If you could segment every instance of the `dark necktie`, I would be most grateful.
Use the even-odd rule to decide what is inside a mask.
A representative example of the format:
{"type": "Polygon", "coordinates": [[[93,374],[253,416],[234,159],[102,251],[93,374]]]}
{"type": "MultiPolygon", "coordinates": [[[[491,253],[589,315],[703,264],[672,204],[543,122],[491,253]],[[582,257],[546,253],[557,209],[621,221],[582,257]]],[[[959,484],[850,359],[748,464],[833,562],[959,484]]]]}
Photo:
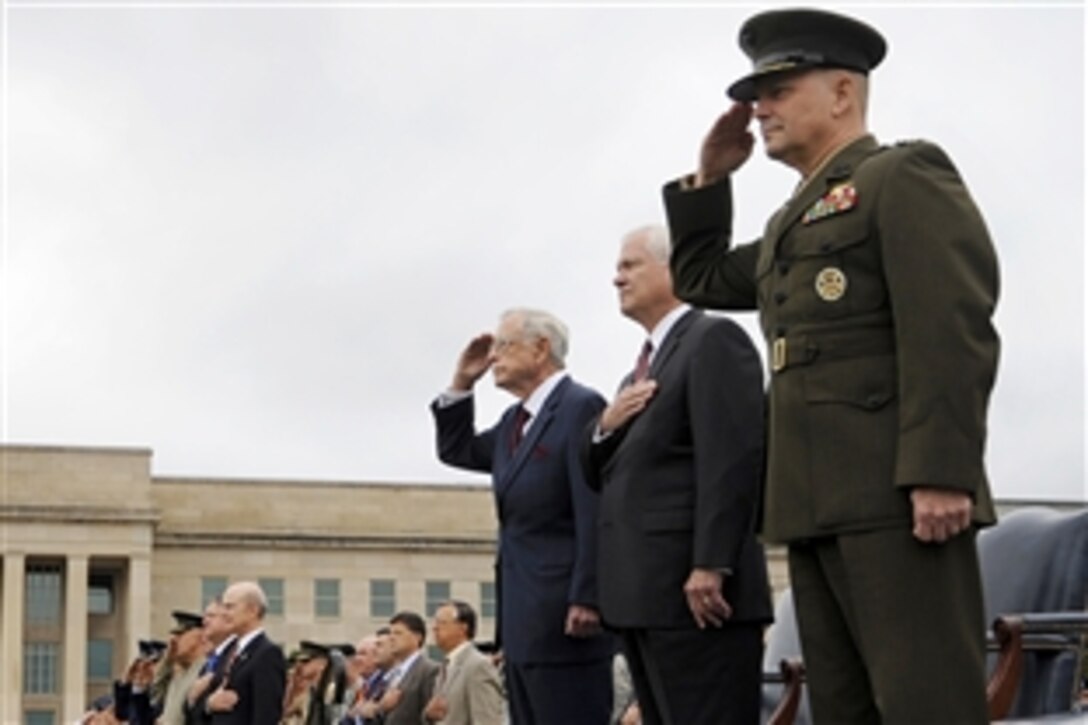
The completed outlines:
{"type": "Polygon", "coordinates": [[[372,689],[367,694],[367,700],[372,701],[380,701],[389,687],[393,672],[392,670],[388,670],[380,676],[372,689]]]}
{"type": "Polygon", "coordinates": [[[526,424],[531,416],[530,412],[522,405],[519,406],[515,414],[513,428],[511,435],[511,453],[515,450],[523,438],[523,432],[526,424]]]}
{"type": "Polygon", "coordinates": [[[632,382],[638,382],[644,380],[648,376],[650,365],[650,359],[653,349],[653,345],[650,340],[646,340],[637,359],[632,378],[632,382]]]}

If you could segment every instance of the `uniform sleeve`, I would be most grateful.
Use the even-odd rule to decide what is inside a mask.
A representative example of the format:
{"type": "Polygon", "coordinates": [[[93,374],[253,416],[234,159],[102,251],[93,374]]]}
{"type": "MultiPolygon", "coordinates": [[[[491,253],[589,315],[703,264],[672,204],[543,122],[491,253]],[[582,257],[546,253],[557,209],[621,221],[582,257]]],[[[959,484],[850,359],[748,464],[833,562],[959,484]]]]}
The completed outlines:
{"type": "Polygon", "coordinates": [[[666,184],[663,193],[672,244],[670,264],[675,292],[680,299],[702,308],[748,310],[757,308],[756,263],[759,251],[758,241],[731,249],[732,227],[732,205],[730,179],[726,177],[722,181],[697,189],[682,191],[678,182],[666,184]]]}
{"type": "Polygon", "coordinates": [[[953,164],[940,148],[923,142],[904,151],[889,170],[877,206],[882,259],[895,325],[900,404],[899,436],[895,481],[897,486],[938,486],[975,494],[985,483],[983,459],[988,401],[996,373],[999,343],[992,319],[998,292],[998,270],[995,252],[983,220],[953,164]]]}

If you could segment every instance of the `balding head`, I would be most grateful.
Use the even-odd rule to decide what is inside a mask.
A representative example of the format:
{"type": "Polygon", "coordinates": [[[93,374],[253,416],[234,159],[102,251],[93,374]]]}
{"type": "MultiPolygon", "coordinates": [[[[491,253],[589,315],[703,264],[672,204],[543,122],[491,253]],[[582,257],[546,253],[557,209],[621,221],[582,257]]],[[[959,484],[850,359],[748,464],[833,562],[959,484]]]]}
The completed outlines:
{"type": "Polygon", "coordinates": [[[260,627],[267,608],[267,600],[263,591],[257,583],[248,581],[234,583],[223,593],[223,607],[230,632],[240,637],[260,627]]]}
{"type": "Polygon", "coordinates": [[[375,635],[366,635],[356,645],[356,652],[352,660],[352,665],[357,675],[365,678],[373,674],[376,670],[378,666],[378,637],[375,635]]]}

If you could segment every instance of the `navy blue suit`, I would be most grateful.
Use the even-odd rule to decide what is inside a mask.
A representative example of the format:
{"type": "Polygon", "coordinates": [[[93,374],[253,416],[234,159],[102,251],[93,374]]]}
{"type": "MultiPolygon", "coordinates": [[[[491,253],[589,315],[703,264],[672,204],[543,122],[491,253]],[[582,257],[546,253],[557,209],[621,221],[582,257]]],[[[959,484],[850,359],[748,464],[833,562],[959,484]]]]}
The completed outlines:
{"type": "Polygon", "coordinates": [[[518,682],[510,682],[511,712],[515,725],[525,722],[547,723],[560,716],[565,723],[602,722],[591,714],[604,706],[605,722],[611,698],[609,664],[614,645],[609,635],[578,639],[564,634],[568,607],[575,604],[597,608],[597,496],[585,482],[577,444],[588,422],[599,414],[606,403],[598,393],[567,378],[560,381],[546,400],[516,449],[511,450],[516,404],[506,410],[496,425],[480,433],[475,430],[474,400],[470,397],[447,406],[432,405],[437,427],[438,456],[444,463],[461,468],[491,473],[499,523],[498,585],[499,627],[498,635],[509,675],[529,671],[535,683],[541,672],[548,702],[538,701],[529,686],[528,702],[519,702],[518,682]],[[597,683],[598,666],[604,683],[600,699],[593,699],[597,686],[585,693],[587,683],[597,683]],[[566,702],[572,711],[555,711],[566,702]]]}

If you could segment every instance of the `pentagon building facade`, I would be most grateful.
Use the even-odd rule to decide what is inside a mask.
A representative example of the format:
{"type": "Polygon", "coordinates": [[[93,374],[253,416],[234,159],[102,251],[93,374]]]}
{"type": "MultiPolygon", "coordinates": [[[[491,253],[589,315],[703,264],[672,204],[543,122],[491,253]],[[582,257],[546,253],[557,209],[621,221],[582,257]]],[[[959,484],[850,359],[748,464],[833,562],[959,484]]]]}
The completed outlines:
{"type": "Polygon", "coordinates": [[[265,629],[288,652],[302,639],[352,643],[386,622],[394,612],[405,608],[429,615],[437,603],[450,597],[466,600],[482,613],[478,640],[494,637],[494,568],[496,524],[490,490],[482,478],[480,485],[426,485],[155,477],[151,473],[152,451],[144,449],[0,446],[0,539],[2,602],[0,606],[0,723],[75,723],[93,698],[104,693],[136,654],[139,639],[167,639],[173,609],[198,611],[231,581],[254,579],[263,585],[271,600],[265,629]]]}

